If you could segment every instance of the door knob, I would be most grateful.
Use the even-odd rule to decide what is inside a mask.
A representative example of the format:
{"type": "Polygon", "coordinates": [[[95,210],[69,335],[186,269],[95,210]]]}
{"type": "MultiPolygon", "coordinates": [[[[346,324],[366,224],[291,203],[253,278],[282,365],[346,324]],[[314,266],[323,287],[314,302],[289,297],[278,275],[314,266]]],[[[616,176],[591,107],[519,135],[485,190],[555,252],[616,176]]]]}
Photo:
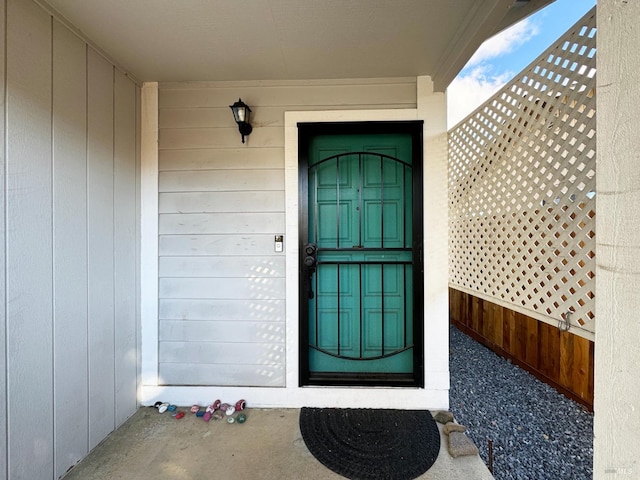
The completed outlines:
{"type": "Polygon", "coordinates": [[[317,247],[314,243],[309,243],[304,246],[304,255],[303,262],[306,267],[310,268],[316,266],[317,262],[317,247]]]}

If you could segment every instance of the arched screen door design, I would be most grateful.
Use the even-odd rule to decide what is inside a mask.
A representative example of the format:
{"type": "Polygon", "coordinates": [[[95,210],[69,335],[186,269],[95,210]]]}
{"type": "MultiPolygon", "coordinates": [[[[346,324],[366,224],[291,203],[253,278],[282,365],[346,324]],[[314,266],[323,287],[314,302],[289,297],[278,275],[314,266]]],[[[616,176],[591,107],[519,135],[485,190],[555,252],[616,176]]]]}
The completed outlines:
{"type": "Polygon", "coordinates": [[[301,233],[301,317],[303,333],[301,355],[305,373],[302,384],[390,384],[417,385],[422,359],[421,334],[422,330],[421,301],[422,272],[421,263],[421,158],[413,151],[418,147],[412,132],[364,133],[310,135],[305,143],[307,153],[301,173],[301,182],[304,192],[304,229],[301,233]]]}

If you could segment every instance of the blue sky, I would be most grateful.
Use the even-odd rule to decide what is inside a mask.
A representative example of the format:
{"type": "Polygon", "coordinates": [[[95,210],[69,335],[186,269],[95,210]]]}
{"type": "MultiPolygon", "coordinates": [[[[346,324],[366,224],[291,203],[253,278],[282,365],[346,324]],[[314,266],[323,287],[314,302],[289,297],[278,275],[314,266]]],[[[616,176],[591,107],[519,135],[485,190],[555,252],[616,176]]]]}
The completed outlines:
{"type": "Polygon", "coordinates": [[[555,2],[485,42],[450,85],[447,94],[449,127],[453,126],[474,110],[522,70],[552,44],[596,4],[596,0],[556,0],[555,2]]]}

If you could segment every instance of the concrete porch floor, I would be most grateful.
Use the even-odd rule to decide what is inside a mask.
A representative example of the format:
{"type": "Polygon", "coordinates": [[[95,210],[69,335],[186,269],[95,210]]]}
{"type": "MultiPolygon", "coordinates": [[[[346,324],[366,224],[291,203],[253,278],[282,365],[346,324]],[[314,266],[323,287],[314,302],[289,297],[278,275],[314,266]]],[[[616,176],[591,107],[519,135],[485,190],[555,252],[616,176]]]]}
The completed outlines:
{"type": "MultiPolygon", "coordinates": [[[[160,414],[152,407],[142,407],[126,422],[99,445],[83,460],[74,467],[64,476],[64,480],[95,480],[136,479],[202,480],[269,479],[290,480],[339,479],[344,478],[323,466],[307,449],[299,429],[299,409],[246,409],[247,421],[243,424],[229,424],[223,420],[212,420],[208,423],[188,412],[183,419],[177,420],[168,412],[160,414]]],[[[446,436],[441,432],[441,447],[437,462],[419,479],[444,480],[488,480],[493,478],[479,456],[452,458],[447,451],[446,436]]]]}

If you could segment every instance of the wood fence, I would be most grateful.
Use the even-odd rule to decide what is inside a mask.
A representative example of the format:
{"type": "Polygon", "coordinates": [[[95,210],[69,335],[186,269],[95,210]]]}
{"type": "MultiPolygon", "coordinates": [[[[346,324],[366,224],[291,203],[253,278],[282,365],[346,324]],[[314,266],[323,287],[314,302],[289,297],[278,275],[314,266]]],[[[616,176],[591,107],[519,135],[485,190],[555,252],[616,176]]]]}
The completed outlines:
{"type": "Polygon", "coordinates": [[[450,320],[455,327],[555,388],[562,393],[582,404],[592,411],[594,390],[594,343],[569,331],[561,331],[556,327],[501,306],[455,289],[449,288],[450,320]]]}

